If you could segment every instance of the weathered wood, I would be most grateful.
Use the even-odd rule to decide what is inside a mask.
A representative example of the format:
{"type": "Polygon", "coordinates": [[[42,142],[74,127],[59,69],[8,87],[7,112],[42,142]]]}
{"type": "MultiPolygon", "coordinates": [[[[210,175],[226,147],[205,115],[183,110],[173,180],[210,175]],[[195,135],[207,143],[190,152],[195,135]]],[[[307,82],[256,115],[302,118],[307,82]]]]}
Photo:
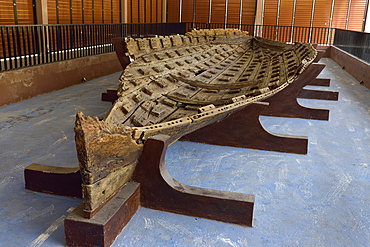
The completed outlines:
{"type": "Polygon", "coordinates": [[[64,222],[65,238],[67,246],[90,247],[100,246],[103,247],[107,247],[111,245],[122,230],[127,224],[139,208],[140,206],[140,184],[133,182],[127,184],[91,219],[86,219],[84,216],[84,206],[82,203],[70,213],[66,218],[64,222]]]}
{"type": "Polygon", "coordinates": [[[142,149],[142,145],[132,140],[131,135],[131,130],[123,126],[110,126],[95,118],[85,116],[79,112],[76,117],[75,137],[76,141],[76,146],[79,160],[80,170],[83,182],[82,189],[86,215],[88,217],[92,217],[101,204],[106,202],[113,195],[129,180],[135,168],[136,163],[142,149]]]}
{"type": "Polygon", "coordinates": [[[178,35],[135,39],[131,38],[125,39],[124,52],[122,44],[118,44],[122,49],[116,54],[134,61],[126,66],[119,80],[120,84],[117,92],[111,91],[112,95],[106,98],[111,101],[115,100],[111,109],[101,122],[96,119],[88,118],[78,114],[76,124],[76,143],[83,182],[83,195],[86,205],[85,210],[87,217],[91,217],[130,177],[145,141],[152,136],[159,134],[170,135],[170,143],[195,130],[223,119],[228,115],[249,104],[269,97],[286,88],[316,57],[316,50],[309,44],[289,44],[246,35],[244,31],[219,29],[221,30],[194,30],[184,35],[178,35]]]}
{"type": "Polygon", "coordinates": [[[290,84],[287,88],[273,96],[263,101],[271,103],[260,115],[283,117],[308,119],[323,120],[329,120],[329,109],[318,109],[303,107],[297,102],[297,98],[299,91],[311,81],[315,79],[325,67],[325,64],[313,64],[300,75],[297,80],[290,84]]]}
{"type": "Polygon", "coordinates": [[[332,100],[337,101],[339,96],[339,92],[329,91],[318,90],[308,89],[301,89],[298,94],[297,97],[300,98],[312,99],[325,100],[332,100]]]}
{"type": "Polygon", "coordinates": [[[24,170],[25,184],[26,189],[34,191],[57,195],[80,198],[82,198],[82,191],[81,187],[82,183],[81,174],[80,176],[79,168],[70,168],[50,166],[38,164],[31,164],[24,170]]]}
{"type": "Polygon", "coordinates": [[[157,135],[146,140],[145,144],[132,180],[141,183],[140,196],[141,205],[150,208],[180,214],[238,224],[248,226],[252,226],[253,218],[254,195],[219,191],[194,187],[183,184],[172,178],[168,172],[165,165],[165,155],[169,141],[169,136],[161,135],[157,135]]]}
{"type": "Polygon", "coordinates": [[[180,139],[182,141],[187,141],[205,143],[215,145],[238,147],[264,150],[282,152],[288,153],[307,154],[308,144],[308,137],[299,136],[283,135],[270,132],[263,127],[259,119],[260,114],[269,104],[265,102],[257,102],[259,103],[254,103],[232,114],[221,121],[208,125],[185,136],[180,139]]]}

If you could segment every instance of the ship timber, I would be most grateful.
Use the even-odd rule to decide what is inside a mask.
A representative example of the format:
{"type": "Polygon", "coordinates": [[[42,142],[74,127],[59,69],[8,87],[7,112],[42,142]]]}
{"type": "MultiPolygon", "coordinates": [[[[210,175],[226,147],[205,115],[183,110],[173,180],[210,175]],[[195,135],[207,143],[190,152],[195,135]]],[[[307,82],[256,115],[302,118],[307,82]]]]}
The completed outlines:
{"type": "Polygon", "coordinates": [[[230,29],[212,29],[210,30],[194,30],[183,35],[175,35],[163,37],[126,39],[126,54],[132,61],[124,70],[119,80],[118,98],[103,120],[93,117],[86,116],[79,112],[76,117],[75,138],[81,174],[83,182],[82,186],[85,216],[90,217],[130,180],[146,139],[157,134],[169,135],[171,144],[183,136],[200,128],[223,119],[233,112],[255,102],[269,97],[282,90],[295,80],[315,59],[317,52],[310,44],[277,42],[250,36],[246,32],[230,29]]]}

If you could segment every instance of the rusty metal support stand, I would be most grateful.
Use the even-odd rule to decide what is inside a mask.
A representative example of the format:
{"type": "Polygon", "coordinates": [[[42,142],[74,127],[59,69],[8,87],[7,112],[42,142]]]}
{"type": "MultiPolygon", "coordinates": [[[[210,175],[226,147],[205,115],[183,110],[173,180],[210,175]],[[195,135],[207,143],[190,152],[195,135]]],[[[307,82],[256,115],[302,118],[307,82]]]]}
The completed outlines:
{"type": "Polygon", "coordinates": [[[308,68],[292,83],[282,91],[269,98],[263,101],[271,103],[261,114],[267,116],[272,116],[294,118],[312,119],[319,120],[329,120],[329,109],[319,109],[309,108],[302,106],[297,102],[297,98],[300,91],[304,87],[318,76],[324,68],[325,66],[324,64],[320,64],[314,63],[308,68]]]}
{"type": "Polygon", "coordinates": [[[239,147],[281,152],[301,154],[307,154],[308,138],[304,136],[294,136],[277,134],[270,132],[263,127],[259,119],[259,116],[264,109],[268,108],[269,104],[265,102],[258,102],[250,105],[232,114],[223,120],[204,127],[181,138],[180,140],[204,143],[216,145],[239,147]]]}

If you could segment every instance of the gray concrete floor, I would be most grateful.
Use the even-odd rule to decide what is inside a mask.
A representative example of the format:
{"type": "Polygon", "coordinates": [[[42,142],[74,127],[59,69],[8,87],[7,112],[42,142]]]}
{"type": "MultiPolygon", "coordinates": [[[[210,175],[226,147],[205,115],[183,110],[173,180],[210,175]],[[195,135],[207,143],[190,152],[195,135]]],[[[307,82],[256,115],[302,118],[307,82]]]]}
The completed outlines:
{"type": "MultiPolygon", "coordinates": [[[[301,105],[330,109],[330,121],[324,121],[268,117],[260,116],[261,122],[271,132],[309,137],[308,155],[288,154],[248,149],[216,146],[186,142],[177,142],[169,148],[166,158],[167,167],[171,175],[179,181],[192,186],[251,194],[256,196],[254,216],[254,224],[252,228],[141,208],[117,238],[112,246],[370,246],[370,195],[369,191],[370,179],[369,169],[370,159],[370,92],[329,58],[321,61],[327,65],[319,78],[331,78],[331,88],[308,87],[319,89],[340,91],[339,101],[327,101],[299,99],[301,105]]],[[[33,163],[76,168],[77,164],[73,130],[76,111],[81,111],[87,115],[103,117],[110,107],[110,103],[100,101],[100,94],[108,88],[117,88],[118,73],[0,108],[0,246],[65,246],[63,220],[82,200],[43,194],[25,190],[24,186],[23,169],[33,163]]]]}

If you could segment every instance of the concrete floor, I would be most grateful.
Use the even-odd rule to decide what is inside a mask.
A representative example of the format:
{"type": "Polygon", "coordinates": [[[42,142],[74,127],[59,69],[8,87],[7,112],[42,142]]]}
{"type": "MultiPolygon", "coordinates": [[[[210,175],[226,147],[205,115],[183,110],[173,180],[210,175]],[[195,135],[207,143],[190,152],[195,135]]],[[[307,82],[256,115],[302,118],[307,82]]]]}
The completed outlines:
{"type": "MultiPolygon", "coordinates": [[[[327,66],[319,77],[331,79],[331,87],[322,89],[339,91],[339,101],[327,101],[300,99],[301,105],[330,109],[330,121],[324,121],[267,117],[259,117],[265,128],[275,133],[308,136],[309,144],[307,155],[288,154],[248,149],[216,146],[186,142],[177,142],[169,148],[166,158],[167,167],[171,175],[180,182],[194,186],[256,195],[253,228],[141,208],[117,238],[112,246],[370,246],[370,173],[370,92],[329,58],[321,59],[327,66]]],[[[76,168],[77,164],[73,130],[76,111],[81,111],[88,115],[103,117],[110,107],[110,103],[100,101],[100,94],[108,88],[117,88],[118,73],[0,108],[0,246],[65,246],[63,220],[82,200],[43,194],[25,190],[23,174],[24,168],[33,163],[76,168]]]]}

